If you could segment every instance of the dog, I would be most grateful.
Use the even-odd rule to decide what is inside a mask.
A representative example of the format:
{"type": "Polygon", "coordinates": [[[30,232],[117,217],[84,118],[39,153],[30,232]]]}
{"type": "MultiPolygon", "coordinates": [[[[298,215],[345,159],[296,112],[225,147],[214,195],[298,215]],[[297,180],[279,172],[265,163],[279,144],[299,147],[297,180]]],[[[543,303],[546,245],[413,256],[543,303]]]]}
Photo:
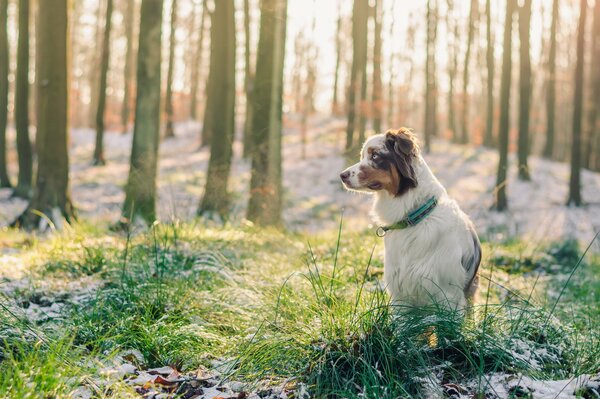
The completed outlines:
{"type": "Polygon", "coordinates": [[[437,304],[455,310],[466,309],[472,301],[478,286],[478,272],[482,254],[479,238],[470,219],[448,195],[444,187],[436,178],[421,155],[416,137],[409,128],[402,128],[369,137],[362,147],[360,161],[342,172],[339,177],[348,190],[375,194],[372,212],[378,227],[377,234],[384,237],[385,254],[384,259],[384,282],[392,300],[392,304],[415,307],[437,304]]]}

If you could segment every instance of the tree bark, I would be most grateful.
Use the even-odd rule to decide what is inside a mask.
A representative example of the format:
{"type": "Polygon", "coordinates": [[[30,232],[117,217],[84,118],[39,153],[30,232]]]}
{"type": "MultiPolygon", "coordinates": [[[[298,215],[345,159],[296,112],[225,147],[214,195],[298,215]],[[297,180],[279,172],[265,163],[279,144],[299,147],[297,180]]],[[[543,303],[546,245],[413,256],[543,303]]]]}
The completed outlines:
{"type": "Polygon", "coordinates": [[[14,191],[13,195],[21,198],[30,198],[31,194],[32,174],[33,169],[32,152],[32,148],[29,135],[29,0],[19,0],[19,33],[17,55],[17,73],[15,87],[15,116],[17,149],[19,168],[18,183],[14,191]]]}
{"type": "Polygon", "coordinates": [[[531,74],[530,43],[530,24],[531,18],[532,0],[524,0],[523,5],[519,7],[520,58],[519,103],[519,120],[518,143],[518,178],[526,181],[530,180],[530,176],[528,164],[529,144],[530,101],[531,91],[532,91],[531,74]]]}
{"type": "Polygon", "coordinates": [[[506,191],[507,185],[508,153],[510,121],[510,95],[511,81],[512,59],[512,21],[514,12],[516,5],[516,0],[507,0],[504,30],[503,59],[501,79],[500,108],[500,116],[498,133],[499,137],[499,159],[495,192],[495,199],[494,208],[498,211],[503,211],[508,208],[508,204],[506,191]]]}
{"type": "Polygon", "coordinates": [[[448,36],[452,31],[452,43],[448,45],[448,53],[449,57],[448,64],[448,80],[449,84],[447,104],[448,108],[448,129],[451,133],[451,137],[455,138],[457,134],[457,128],[456,123],[454,91],[455,80],[458,69],[458,58],[459,36],[459,25],[457,21],[453,21],[453,26],[451,23],[451,14],[454,8],[453,2],[452,0],[448,0],[448,11],[446,21],[448,36]]]}
{"type": "Polygon", "coordinates": [[[131,102],[131,93],[134,77],[132,76],[134,59],[133,31],[134,21],[135,0],[127,0],[127,9],[125,18],[126,48],[124,74],[124,92],[121,113],[122,132],[125,133],[128,131],[129,125],[131,102]]]}
{"type": "Polygon", "coordinates": [[[177,19],[177,0],[172,0],[171,7],[170,29],[169,48],[169,56],[167,78],[166,96],[165,105],[166,123],[165,138],[175,137],[173,123],[173,89],[172,91],[174,62],[176,42],[175,38],[177,19]]]}
{"type": "Polygon", "coordinates": [[[591,42],[591,60],[590,65],[594,66],[590,71],[589,107],[587,111],[587,124],[586,143],[584,146],[584,159],[583,166],[593,171],[595,164],[598,171],[600,171],[600,119],[597,114],[600,109],[600,70],[597,66],[600,62],[600,1],[596,1],[594,8],[593,28],[591,42]]]}
{"type": "Polygon", "coordinates": [[[217,213],[222,217],[227,216],[229,205],[229,197],[227,191],[227,185],[231,164],[235,125],[234,121],[235,99],[235,55],[236,51],[235,32],[235,13],[234,0],[222,0],[216,1],[211,23],[211,52],[209,78],[208,83],[209,87],[208,94],[213,105],[207,112],[215,113],[209,119],[210,125],[204,126],[204,130],[209,130],[212,139],[211,146],[211,154],[208,167],[207,178],[204,194],[198,210],[198,215],[210,215],[217,213]]]}
{"type": "Polygon", "coordinates": [[[260,225],[281,225],[282,197],[281,199],[282,183],[281,153],[283,69],[284,65],[287,11],[287,0],[261,0],[261,18],[254,91],[253,95],[254,109],[252,128],[253,128],[253,147],[250,192],[250,198],[248,203],[247,218],[260,225]]]}
{"type": "Polygon", "coordinates": [[[6,134],[8,114],[8,106],[9,84],[8,76],[9,74],[9,52],[7,26],[8,15],[7,10],[8,4],[8,0],[0,0],[0,187],[11,187],[10,181],[8,175],[6,153],[7,155],[6,140],[6,134]]]}
{"type": "Polygon", "coordinates": [[[469,142],[470,135],[468,122],[469,114],[469,75],[470,57],[472,44],[474,36],[475,22],[477,18],[478,8],[478,0],[471,0],[468,30],[467,45],[463,67],[463,82],[461,116],[461,130],[460,143],[465,144],[469,142]]]}
{"type": "Polygon", "coordinates": [[[381,72],[382,50],[382,20],[383,16],[382,3],[383,0],[375,0],[374,9],[374,35],[373,58],[373,77],[372,98],[373,120],[373,130],[377,133],[381,132],[382,114],[383,103],[382,94],[383,90],[381,72]]]}
{"type": "Polygon", "coordinates": [[[197,120],[197,108],[198,92],[203,51],[204,47],[204,40],[205,22],[208,15],[207,4],[207,0],[203,0],[202,5],[202,12],[199,32],[199,36],[194,59],[194,64],[192,67],[192,72],[190,96],[191,97],[190,104],[190,118],[193,120],[197,120]]]}
{"type": "Polygon", "coordinates": [[[137,68],[137,87],[135,120],[130,167],[123,210],[122,223],[127,224],[139,218],[148,223],[153,222],[156,218],[156,184],[157,162],[160,122],[161,70],[161,34],[163,7],[163,0],[142,0],[140,23],[137,68]]]}
{"type": "MultiPolygon", "coordinates": [[[[351,70],[350,83],[348,90],[348,113],[346,135],[346,143],[345,147],[348,155],[351,155],[361,143],[354,143],[354,136],[356,129],[356,118],[357,104],[356,100],[359,89],[362,97],[363,88],[366,78],[364,75],[366,71],[367,55],[368,6],[368,0],[354,0],[352,27],[353,54],[351,70]]],[[[361,109],[360,115],[364,114],[361,109]]],[[[362,104],[358,104],[362,109],[362,104]]]]}
{"type": "Polygon", "coordinates": [[[435,55],[436,51],[435,47],[437,33],[436,14],[437,13],[436,6],[431,4],[434,0],[427,0],[426,29],[427,29],[426,40],[426,67],[425,73],[426,79],[425,86],[425,108],[424,133],[425,139],[424,148],[425,152],[429,152],[431,147],[431,141],[432,137],[436,136],[437,124],[437,114],[436,110],[437,106],[436,93],[436,74],[435,70],[436,66],[435,55]]]}
{"type": "Polygon", "coordinates": [[[550,44],[548,64],[547,92],[546,97],[546,115],[547,119],[546,130],[546,140],[543,155],[549,159],[553,157],[554,151],[555,129],[556,86],[556,51],[557,45],[556,40],[557,26],[559,15],[559,0],[553,0],[551,29],[550,32],[550,44]]]}
{"type": "Polygon", "coordinates": [[[39,13],[36,58],[37,108],[37,132],[38,166],[34,195],[27,208],[14,224],[30,229],[35,228],[43,229],[52,224],[58,229],[62,224],[63,218],[69,223],[75,216],[69,193],[69,161],[67,148],[69,104],[68,98],[69,64],[69,16],[70,5],[68,0],[39,1],[39,13]]]}
{"type": "Polygon", "coordinates": [[[254,71],[251,62],[251,48],[250,25],[250,11],[249,0],[244,0],[244,23],[245,53],[244,51],[245,59],[245,80],[244,85],[246,97],[246,102],[244,126],[243,141],[243,156],[247,158],[251,157],[252,147],[252,116],[253,112],[252,105],[252,98],[254,75],[254,71]]]}
{"type": "Polygon", "coordinates": [[[494,111],[494,77],[495,69],[494,46],[494,40],[492,34],[491,4],[491,0],[486,0],[486,39],[487,45],[486,52],[487,74],[487,87],[486,122],[486,130],[484,138],[484,146],[489,148],[494,147],[494,135],[493,131],[494,111]]]}
{"type": "Polygon", "coordinates": [[[96,139],[93,160],[93,165],[104,165],[105,163],[103,143],[104,132],[105,126],[104,121],[104,117],[106,105],[106,99],[107,79],[110,56],[110,36],[112,25],[113,0],[107,0],[106,16],[105,17],[105,26],[103,40],[99,82],[98,105],[96,115],[96,139]]]}
{"type": "Polygon", "coordinates": [[[575,80],[573,122],[571,153],[571,169],[569,185],[569,195],[567,201],[567,205],[581,206],[582,202],[580,177],[581,173],[581,137],[582,123],[583,101],[583,79],[584,61],[585,31],[587,8],[587,0],[581,0],[580,5],[580,14],[577,39],[577,60],[575,74],[575,80]]]}

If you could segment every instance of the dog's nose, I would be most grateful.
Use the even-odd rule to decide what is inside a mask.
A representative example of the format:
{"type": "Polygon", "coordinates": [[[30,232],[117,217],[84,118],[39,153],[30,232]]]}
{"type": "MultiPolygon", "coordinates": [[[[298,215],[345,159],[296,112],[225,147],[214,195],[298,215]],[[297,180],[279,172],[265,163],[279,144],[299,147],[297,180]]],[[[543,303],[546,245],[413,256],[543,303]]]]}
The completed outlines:
{"type": "Polygon", "coordinates": [[[349,171],[345,171],[340,174],[340,177],[342,181],[346,181],[349,177],[350,176],[350,172],[349,171]]]}

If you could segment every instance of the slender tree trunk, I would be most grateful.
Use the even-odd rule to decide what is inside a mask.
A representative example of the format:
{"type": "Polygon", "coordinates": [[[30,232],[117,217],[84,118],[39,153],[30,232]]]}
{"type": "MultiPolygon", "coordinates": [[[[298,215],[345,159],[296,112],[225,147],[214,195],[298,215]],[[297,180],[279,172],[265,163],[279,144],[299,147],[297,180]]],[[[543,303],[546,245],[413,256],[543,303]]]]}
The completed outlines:
{"type": "MultiPolygon", "coordinates": [[[[363,78],[364,72],[366,68],[367,50],[368,7],[369,9],[368,0],[354,0],[352,24],[353,56],[351,69],[350,84],[348,90],[348,112],[346,136],[346,150],[347,154],[352,154],[355,148],[363,143],[354,143],[354,134],[356,129],[357,93],[362,88],[364,79],[363,78]]],[[[360,111],[361,116],[363,111],[360,111]]],[[[362,106],[362,104],[357,105],[362,106]]]]}
{"type": "Polygon", "coordinates": [[[426,40],[426,67],[425,74],[426,78],[425,99],[425,112],[424,129],[425,143],[424,148],[426,152],[430,152],[432,137],[436,136],[437,121],[436,102],[436,88],[435,75],[436,77],[435,67],[436,62],[435,60],[437,28],[436,21],[437,5],[432,5],[433,0],[428,0],[427,3],[426,27],[427,31],[426,40]]]}
{"type": "MultiPolygon", "coordinates": [[[[102,52],[92,52],[90,62],[91,67],[89,75],[90,81],[89,83],[91,95],[91,99],[89,109],[89,126],[95,128],[99,97],[98,96],[101,71],[102,52]]],[[[105,24],[102,15],[106,9],[104,6],[107,0],[98,0],[98,7],[96,16],[95,33],[94,35],[96,48],[100,49],[102,46],[102,41],[105,24]]]]}
{"type": "Polygon", "coordinates": [[[194,63],[192,67],[192,73],[190,95],[191,98],[190,103],[190,118],[193,120],[197,120],[197,108],[198,92],[203,51],[204,47],[204,40],[205,22],[208,15],[207,4],[207,0],[202,0],[202,12],[199,32],[199,36],[194,58],[194,63]]]}
{"type": "Polygon", "coordinates": [[[455,138],[457,134],[454,97],[455,94],[454,89],[456,75],[458,68],[459,23],[455,20],[451,25],[451,14],[454,8],[453,2],[452,0],[448,0],[448,11],[446,21],[448,32],[452,32],[452,43],[448,45],[448,53],[449,57],[448,64],[448,80],[449,84],[447,104],[448,108],[448,129],[451,133],[451,137],[455,138]]]}
{"type": "Polygon", "coordinates": [[[504,31],[503,60],[501,79],[500,108],[500,116],[498,133],[499,137],[499,159],[495,192],[495,199],[494,208],[498,211],[503,211],[507,209],[508,205],[506,190],[507,184],[508,154],[510,119],[510,96],[511,80],[512,58],[512,23],[514,11],[516,7],[516,0],[507,0],[504,31]]]}
{"type": "Polygon", "coordinates": [[[374,11],[374,34],[373,59],[373,80],[372,97],[373,119],[373,130],[378,133],[381,132],[382,113],[383,103],[382,95],[383,91],[381,72],[382,50],[382,18],[383,20],[382,0],[375,0],[374,11]]]}
{"type": "Polygon", "coordinates": [[[581,137],[582,123],[583,101],[583,82],[585,35],[585,31],[587,8],[587,0],[581,0],[580,5],[580,14],[577,41],[577,60],[575,74],[575,80],[573,122],[571,154],[571,170],[567,205],[581,206],[582,204],[580,174],[581,176],[581,137]]]}
{"type": "Polygon", "coordinates": [[[470,136],[468,119],[469,117],[469,72],[471,49],[474,36],[475,24],[478,11],[478,0],[471,0],[469,19],[467,45],[463,67],[463,86],[461,114],[461,129],[462,133],[460,139],[460,144],[465,144],[469,142],[470,136]]]}
{"type": "Polygon", "coordinates": [[[341,61],[342,45],[342,39],[341,35],[342,31],[342,23],[341,0],[338,0],[337,6],[338,10],[338,16],[336,26],[335,46],[336,52],[336,60],[334,74],[333,98],[332,103],[332,107],[331,111],[332,115],[339,115],[340,111],[338,97],[339,73],[341,61]]]}
{"type": "Polygon", "coordinates": [[[8,0],[0,0],[0,187],[11,187],[10,181],[8,176],[6,155],[7,151],[6,144],[6,134],[8,114],[8,105],[9,83],[8,77],[9,73],[9,53],[7,28],[8,12],[7,14],[8,0]]]}
{"type": "Polygon", "coordinates": [[[261,0],[261,18],[255,81],[255,89],[253,94],[254,110],[252,127],[254,144],[253,148],[250,193],[247,212],[248,219],[260,225],[281,225],[282,200],[281,195],[282,188],[281,149],[283,69],[284,65],[287,9],[287,0],[261,0]]]}
{"type": "Polygon", "coordinates": [[[69,105],[68,97],[69,65],[69,15],[70,5],[68,0],[39,1],[39,14],[36,57],[37,105],[37,132],[38,166],[34,195],[27,208],[14,224],[29,228],[46,228],[48,220],[59,229],[64,218],[68,223],[75,217],[69,194],[69,162],[67,146],[69,105]]]}
{"type": "Polygon", "coordinates": [[[235,30],[235,11],[234,0],[219,0],[215,5],[211,26],[211,53],[209,79],[209,96],[214,96],[211,100],[214,106],[209,111],[216,113],[209,119],[213,125],[203,127],[210,130],[212,139],[210,160],[208,166],[207,179],[204,194],[198,210],[199,215],[205,214],[210,215],[216,212],[222,217],[227,216],[229,205],[229,197],[227,191],[227,185],[231,164],[235,125],[234,121],[235,99],[235,55],[236,51],[235,30]]]}
{"type": "Polygon", "coordinates": [[[530,101],[532,88],[531,77],[530,40],[530,24],[531,18],[532,0],[524,0],[523,5],[519,7],[520,58],[519,107],[518,157],[518,177],[522,180],[530,180],[530,176],[528,164],[529,144],[530,101]]]}
{"type": "Polygon", "coordinates": [[[495,65],[494,50],[494,40],[492,34],[491,4],[491,0],[486,0],[486,38],[487,46],[486,51],[487,73],[487,92],[486,125],[486,130],[484,138],[484,146],[489,148],[494,147],[493,123],[494,119],[494,80],[495,65]]]}
{"type": "Polygon", "coordinates": [[[142,0],[140,23],[137,68],[137,87],[135,121],[129,174],[126,189],[126,196],[123,208],[123,223],[127,224],[140,218],[149,224],[156,219],[156,181],[160,119],[161,75],[161,34],[163,7],[163,0],[142,0]]]}
{"type": "MultiPolygon", "coordinates": [[[[395,50],[392,50],[389,63],[389,78],[388,82],[387,105],[387,127],[392,128],[395,123],[394,118],[395,114],[394,89],[394,85],[397,77],[395,60],[397,59],[397,54],[395,50]]],[[[390,48],[395,49],[394,41],[395,25],[395,18],[391,20],[389,34],[390,48]]],[[[395,15],[396,7],[397,2],[393,2],[390,12],[391,15],[395,15]]]]}
{"type": "Polygon", "coordinates": [[[175,137],[173,123],[173,89],[172,91],[174,62],[176,42],[175,38],[177,19],[177,0],[172,0],[170,26],[169,55],[167,78],[166,97],[165,103],[166,123],[165,138],[175,137]]]}
{"type": "Polygon", "coordinates": [[[104,165],[105,163],[103,144],[104,131],[105,129],[104,118],[106,103],[107,78],[110,56],[110,35],[112,24],[113,0],[107,0],[106,16],[104,34],[103,38],[99,88],[98,101],[98,106],[96,116],[96,139],[93,160],[93,165],[104,165]]]}
{"type": "Polygon", "coordinates": [[[133,43],[133,33],[135,0],[127,0],[127,9],[125,17],[126,47],[124,75],[124,92],[121,113],[122,132],[125,133],[128,131],[129,125],[131,102],[131,91],[134,78],[132,75],[134,58],[133,43]]]}
{"type": "Polygon", "coordinates": [[[587,124],[586,143],[583,147],[584,151],[584,158],[583,167],[593,170],[594,161],[597,163],[600,171],[600,119],[597,114],[600,109],[600,70],[597,66],[600,62],[600,1],[596,1],[594,8],[593,28],[591,42],[591,60],[590,65],[595,66],[590,69],[590,85],[587,115],[587,124]]]}
{"type": "Polygon", "coordinates": [[[556,40],[557,26],[559,15],[559,0],[553,0],[551,29],[550,32],[550,44],[548,64],[547,92],[546,97],[546,115],[547,119],[546,132],[546,140],[543,155],[548,159],[552,158],[554,151],[555,129],[556,86],[556,40]]]}
{"type": "Polygon", "coordinates": [[[246,102],[244,126],[243,147],[243,156],[247,158],[251,157],[252,147],[252,96],[254,76],[254,72],[251,63],[251,48],[250,25],[250,11],[249,0],[244,0],[244,18],[245,54],[245,80],[244,85],[246,97],[246,102]]]}
{"type": "Polygon", "coordinates": [[[17,56],[17,74],[15,86],[15,117],[17,136],[17,150],[19,162],[19,171],[18,184],[14,191],[14,196],[28,199],[31,195],[32,173],[33,168],[32,153],[32,148],[29,135],[29,0],[19,0],[19,34],[17,56]]]}

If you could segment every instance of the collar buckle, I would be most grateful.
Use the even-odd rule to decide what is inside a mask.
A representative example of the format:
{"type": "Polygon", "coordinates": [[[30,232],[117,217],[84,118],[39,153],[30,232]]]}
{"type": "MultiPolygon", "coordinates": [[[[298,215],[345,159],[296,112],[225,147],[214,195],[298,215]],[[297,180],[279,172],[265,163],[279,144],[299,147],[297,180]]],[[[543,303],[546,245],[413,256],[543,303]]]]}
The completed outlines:
{"type": "Polygon", "coordinates": [[[386,230],[381,226],[380,226],[376,229],[375,234],[379,237],[384,237],[386,234],[386,230]]]}

